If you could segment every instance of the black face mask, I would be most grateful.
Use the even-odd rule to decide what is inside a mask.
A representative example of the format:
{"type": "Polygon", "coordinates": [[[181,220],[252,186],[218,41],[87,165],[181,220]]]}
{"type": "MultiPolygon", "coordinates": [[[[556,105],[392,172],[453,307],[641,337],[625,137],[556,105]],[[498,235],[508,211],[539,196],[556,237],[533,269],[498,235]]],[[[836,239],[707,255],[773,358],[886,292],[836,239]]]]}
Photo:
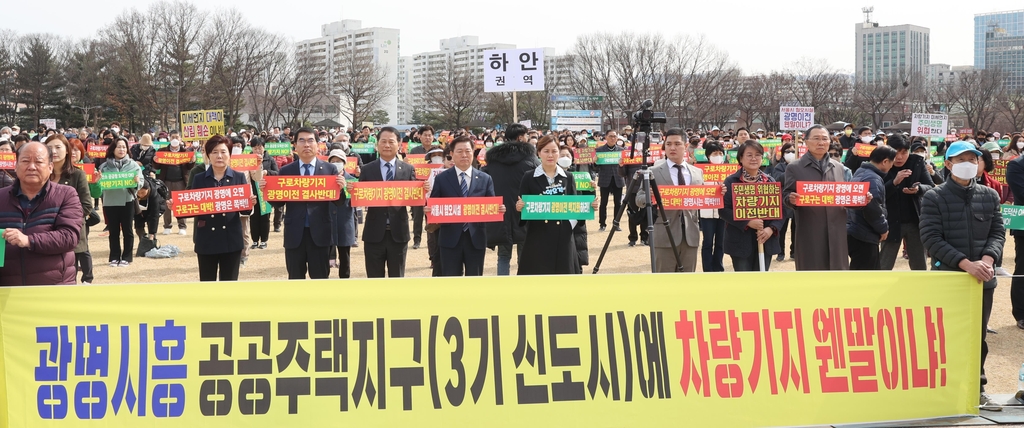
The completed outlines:
{"type": "Polygon", "coordinates": [[[104,141],[104,145],[109,145],[113,144],[113,139],[111,138],[106,138],[102,141],[104,141]]]}

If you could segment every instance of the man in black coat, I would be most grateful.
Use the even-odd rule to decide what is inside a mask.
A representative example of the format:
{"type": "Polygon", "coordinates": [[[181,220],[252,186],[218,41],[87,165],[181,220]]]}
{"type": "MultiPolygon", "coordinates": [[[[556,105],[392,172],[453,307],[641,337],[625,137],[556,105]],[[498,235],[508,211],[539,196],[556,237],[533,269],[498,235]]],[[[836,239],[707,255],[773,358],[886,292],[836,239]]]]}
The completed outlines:
{"type": "MultiPolygon", "coordinates": [[[[620,173],[619,169],[622,164],[621,158],[618,164],[596,165],[598,176],[598,186],[600,189],[601,199],[599,211],[599,220],[600,232],[606,231],[607,208],[609,196],[613,198],[614,214],[619,211],[622,199],[622,192],[625,185],[624,177],[620,173]]],[[[624,149],[616,145],[618,138],[617,133],[613,130],[604,133],[605,144],[600,146],[596,149],[596,153],[615,152],[620,152],[624,149]]],[[[617,227],[616,232],[622,229],[617,227]]]]}
{"type": "MultiPolygon", "coordinates": [[[[344,192],[340,192],[339,200],[331,202],[271,202],[274,207],[285,206],[284,225],[284,242],[286,263],[289,279],[305,279],[307,270],[311,279],[323,279],[329,277],[329,251],[331,246],[335,246],[335,223],[329,204],[343,204],[345,197],[344,192]]],[[[300,160],[281,167],[280,176],[298,176],[315,175],[334,176],[341,187],[346,183],[343,171],[339,172],[333,164],[317,159],[318,139],[316,134],[312,129],[304,127],[296,130],[296,150],[300,160]]]]}
{"type": "MultiPolygon", "coordinates": [[[[1015,261],[1015,268],[1011,282],[1010,296],[1011,300],[1012,314],[1016,321],[1018,328],[1024,329],[1024,230],[1012,230],[1010,234],[1014,237],[1015,261]]],[[[1007,166],[1006,180],[1013,194],[1014,205],[1024,205],[1024,155],[1009,162],[1007,166]]]]}
{"type": "MultiPolygon", "coordinates": [[[[503,197],[503,204],[507,207],[514,206],[519,196],[521,182],[527,171],[534,170],[539,164],[535,147],[527,143],[527,128],[519,124],[512,124],[505,132],[506,143],[493,147],[486,152],[486,166],[481,169],[492,178],[495,195],[503,197]]],[[[508,208],[504,215],[504,221],[500,223],[487,223],[485,227],[488,247],[497,247],[497,275],[509,275],[513,244],[517,250],[517,261],[526,237],[526,228],[520,225],[520,212],[508,208]]]]}
{"type": "Polygon", "coordinates": [[[935,186],[925,164],[928,160],[922,157],[910,154],[908,143],[897,133],[889,138],[888,145],[898,152],[893,165],[884,178],[886,193],[885,201],[889,230],[888,238],[883,240],[879,257],[881,270],[892,270],[899,253],[901,244],[905,245],[909,259],[909,265],[912,270],[925,270],[927,265],[925,258],[925,249],[922,241],[919,225],[922,196],[935,186]]]}
{"type": "MultiPolygon", "coordinates": [[[[422,145],[409,150],[409,154],[425,154],[434,142],[434,130],[431,126],[428,125],[420,127],[415,136],[422,145]]],[[[420,246],[423,229],[424,211],[424,207],[414,207],[410,207],[413,219],[413,249],[418,249],[420,246]]]]}

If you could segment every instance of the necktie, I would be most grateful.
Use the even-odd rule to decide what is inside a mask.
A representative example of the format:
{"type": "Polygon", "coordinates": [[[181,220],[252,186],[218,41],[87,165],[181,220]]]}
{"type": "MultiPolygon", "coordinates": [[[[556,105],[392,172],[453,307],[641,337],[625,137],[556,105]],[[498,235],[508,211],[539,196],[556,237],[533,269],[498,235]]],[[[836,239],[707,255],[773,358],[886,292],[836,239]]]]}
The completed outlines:
{"type": "Polygon", "coordinates": [[[674,165],[674,168],[676,168],[677,181],[677,185],[682,186],[686,185],[683,173],[682,172],[682,165],[674,165]]]}
{"type": "MultiPolygon", "coordinates": [[[[468,197],[468,182],[467,175],[464,171],[460,174],[461,178],[461,182],[460,185],[462,194],[464,197],[468,197]]],[[[464,222],[463,231],[468,231],[469,224],[464,222]]]]}
{"type": "Polygon", "coordinates": [[[393,181],[394,179],[394,174],[391,163],[385,163],[386,170],[385,181],[393,181]]]}
{"type": "MultiPolygon", "coordinates": [[[[312,172],[312,164],[303,164],[302,167],[303,172],[302,175],[309,176],[313,175],[312,172]]],[[[309,212],[311,206],[307,205],[306,210],[304,224],[305,227],[309,227],[309,212]]]]}

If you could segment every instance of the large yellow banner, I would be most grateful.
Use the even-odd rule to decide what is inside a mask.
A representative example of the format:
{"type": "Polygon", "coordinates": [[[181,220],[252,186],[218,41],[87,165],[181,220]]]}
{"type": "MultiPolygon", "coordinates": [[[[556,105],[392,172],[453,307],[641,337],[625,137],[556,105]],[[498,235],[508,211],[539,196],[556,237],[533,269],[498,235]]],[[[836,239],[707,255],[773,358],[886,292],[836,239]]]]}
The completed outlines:
{"type": "Polygon", "coordinates": [[[346,280],[0,288],[0,327],[2,334],[0,421],[11,427],[86,427],[101,419],[105,427],[212,426],[280,427],[289,426],[782,426],[898,420],[976,413],[979,384],[981,286],[962,273],[915,272],[807,272],[346,280]]]}

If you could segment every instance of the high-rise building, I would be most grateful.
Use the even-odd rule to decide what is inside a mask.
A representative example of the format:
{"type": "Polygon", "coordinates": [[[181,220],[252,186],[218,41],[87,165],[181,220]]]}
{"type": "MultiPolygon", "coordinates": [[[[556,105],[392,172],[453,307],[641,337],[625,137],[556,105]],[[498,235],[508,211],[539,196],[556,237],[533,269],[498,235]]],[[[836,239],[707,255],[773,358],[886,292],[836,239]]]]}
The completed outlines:
{"type": "Polygon", "coordinates": [[[974,56],[974,64],[976,69],[989,69],[999,67],[1005,74],[1004,84],[1008,90],[1015,90],[1024,89],[1024,10],[981,14],[975,15],[974,56]]]}
{"type": "Polygon", "coordinates": [[[870,20],[871,9],[864,9],[866,16],[865,21],[855,26],[856,40],[856,51],[855,73],[857,81],[870,83],[891,78],[901,78],[917,73],[925,73],[925,67],[930,61],[930,32],[928,28],[912,25],[882,26],[870,20]]]}
{"type": "Polygon", "coordinates": [[[406,63],[407,70],[411,65],[411,78],[401,92],[408,94],[405,98],[407,104],[402,107],[412,111],[426,111],[428,102],[425,96],[427,84],[434,79],[438,79],[440,75],[449,64],[457,71],[470,70],[471,78],[483,82],[484,51],[498,49],[514,49],[515,45],[498,43],[480,44],[478,36],[460,36],[441,40],[439,50],[417,54],[411,57],[406,63]]]}
{"type": "MultiPolygon", "coordinates": [[[[337,67],[337,62],[354,57],[361,61],[367,59],[385,71],[389,80],[394,83],[395,89],[381,104],[380,109],[388,112],[389,123],[399,123],[399,74],[400,70],[399,51],[399,29],[377,27],[363,28],[360,20],[343,20],[323,25],[321,37],[302,41],[296,44],[296,51],[313,54],[322,62],[318,64],[326,69],[326,82],[335,82],[338,77],[335,73],[344,73],[348,70],[343,67],[337,67]]],[[[318,116],[316,114],[319,110],[325,118],[337,120],[344,124],[355,126],[360,124],[347,124],[348,113],[335,111],[333,115],[326,113],[334,104],[324,101],[324,106],[310,106],[314,114],[310,119],[316,123],[318,116]]],[[[335,98],[334,103],[342,104],[343,111],[346,107],[335,98]]],[[[341,97],[336,95],[328,95],[337,98],[341,97]]]]}

